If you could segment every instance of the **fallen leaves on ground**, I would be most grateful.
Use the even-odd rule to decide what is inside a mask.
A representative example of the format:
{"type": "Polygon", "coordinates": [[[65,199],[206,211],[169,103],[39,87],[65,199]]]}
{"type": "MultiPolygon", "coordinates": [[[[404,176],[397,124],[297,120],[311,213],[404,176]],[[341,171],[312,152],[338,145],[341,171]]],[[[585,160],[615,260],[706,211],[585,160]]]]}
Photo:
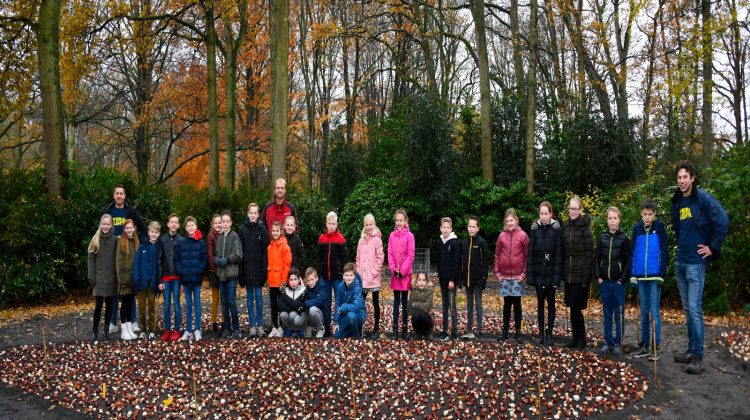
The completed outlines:
{"type": "Polygon", "coordinates": [[[750,362],[750,334],[748,331],[736,330],[732,330],[727,332],[723,332],[717,339],[719,343],[725,346],[732,355],[746,362],[750,362]]]}
{"type": "Polygon", "coordinates": [[[624,408],[643,398],[649,388],[648,380],[631,366],[623,362],[601,358],[589,352],[492,343],[463,342],[273,339],[269,340],[209,340],[191,344],[154,341],[52,344],[47,346],[23,346],[0,351],[0,380],[5,384],[37,395],[56,404],[86,414],[104,417],[194,417],[210,415],[221,417],[300,416],[314,412],[323,417],[356,416],[379,417],[472,417],[513,418],[539,416],[562,418],[590,416],[624,408]]]}

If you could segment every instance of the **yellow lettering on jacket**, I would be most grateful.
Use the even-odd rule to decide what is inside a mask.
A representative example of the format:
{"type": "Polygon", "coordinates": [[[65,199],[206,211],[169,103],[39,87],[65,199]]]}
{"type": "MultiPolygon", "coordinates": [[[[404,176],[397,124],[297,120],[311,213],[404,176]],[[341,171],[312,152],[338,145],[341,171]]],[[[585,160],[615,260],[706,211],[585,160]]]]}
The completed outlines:
{"type": "Polygon", "coordinates": [[[112,225],[116,227],[119,226],[123,226],[125,223],[127,219],[123,217],[113,217],[112,220],[112,225]]]}
{"type": "Polygon", "coordinates": [[[691,210],[689,207],[685,207],[680,209],[680,220],[684,220],[692,218],[692,215],[691,210]]]}

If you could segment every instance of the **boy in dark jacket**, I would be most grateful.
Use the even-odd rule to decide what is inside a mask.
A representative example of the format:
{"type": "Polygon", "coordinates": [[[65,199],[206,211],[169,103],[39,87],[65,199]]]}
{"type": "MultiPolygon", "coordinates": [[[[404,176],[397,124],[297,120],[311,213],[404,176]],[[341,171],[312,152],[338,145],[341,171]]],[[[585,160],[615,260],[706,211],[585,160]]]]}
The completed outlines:
{"type": "Polygon", "coordinates": [[[298,337],[304,336],[303,329],[306,323],[308,314],[304,304],[306,297],[306,287],[301,284],[299,273],[295,268],[291,268],[286,285],[282,285],[278,302],[278,309],[280,313],[280,321],[285,330],[284,337],[291,337],[295,332],[298,337]]]}
{"type": "Polygon", "coordinates": [[[242,249],[242,260],[239,267],[239,284],[247,289],[247,295],[246,299],[250,328],[249,337],[266,336],[263,327],[263,307],[262,288],[267,280],[268,257],[267,252],[270,241],[268,231],[259,217],[259,206],[255,203],[250,203],[247,208],[247,216],[238,233],[242,249]]]}
{"type": "Polygon", "coordinates": [[[163,234],[159,242],[158,253],[160,276],[160,282],[159,289],[164,291],[164,319],[165,331],[161,338],[162,341],[176,341],[180,338],[181,320],[180,291],[180,277],[177,273],[174,256],[176,243],[183,238],[177,233],[179,228],[179,217],[173,213],[168,217],[168,232],[163,234]],[[171,317],[172,305],[174,305],[174,329],[172,329],[172,321],[171,317]]]}
{"type": "Polygon", "coordinates": [[[602,354],[612,352],[616,357],[621,355],[622,338],[624,331],[625,285],[629,276],[630,258],[631,247],[629,237],[619,228],[620,220],[620,210],[616,207],[609,207],[606,212],[608,228],[600,235],[595,248],[595,259],[594,276],[597,280],[600,287],[604,318],[603,323],[605,343],[601,350],[602,354]],[[613,338],[612,329],[612,320],[614,316],[616,330],[613,338]]]}
{"type": "Polygon", "coordinates": [[[186,306],[186,329],[180,341],[187,341],[193,339],[198,342],[202,339],[201,326],[201,301],[200,294],[203,275],[207,267],[207,248],[201,232],[197,228],[197,221],[193,216],[187,216],[185,222],[187,237],[177,243],[175,247],[175,257],[176,269],[181,278],[181,284],[184,290],[186,306]]]}
{"type": "Polygon", "coordinates": [[[223,232],[217,237],[214,261],[217,267],[217,275],[219,279],[220,295],[224,328],[222,334],[224,338],[240,338],[239,327],[239,319],[236,302],[236,290],[239,273],[239,266],[243,258],[242,248],[238,234],[231,230],[232,224],[231,210],[224,210],[221,214],[223,232]]]}
{"type": "Polygon", "coordinates": [[[479,216],[470,216],[466,227],[470,237],[463,240],[461,250],[461,269],[460,278],[463,285],[466,289],[467,301],[467,332],[460,338],[465,339],[483,338],[483,318],[482,295],[487,283],[489,257],[487,241],[478,234],[480,227],[479,216]],[[477,325],[477,334],[473,332],[475,301],[476,303],[477,325]]]}
{"type": "Polygon", "coordinates": [[[310,323],[310,327],[316,331],[315,338],[321,338],[325,336],[330,336],[331,298],[331,286],[325,279],[319,278],[315,268],[309,267],[306,271],[305,275],[306,291],[306,298],[304,305],[308,312],[310,323]]]}
{"type": "Polygon", "coordinates": [[[637,285],[640,305],[641,335],[638,348],[632,355],[636,357],[647,357],[654,360],[659,358],[658,350],[661,338],[660,297],[661,291],[666,275],[668,260],[668,241],[665,226],[656,216],[656,204],[651,198],[646,198],[641,205],[641,220],[633,227],[631,247],[632,262],[631,269],[631,285],[637,285]],[[651,335],[651,319],[655,327],[653,332],[657,347],[650,352],[651,335]]]}
{"type": "Polygon", "coordinates": [[[316,267],[319,276],[331,285],[335,293],[338,285],[342,280],[342,272],[343,266],[348,262],[348,256],[345,238],[338,229],[338,215],[334,212],[328,212],[326,219],[326,229],[325,233],[321,234],[318,241],[317,258],[316,267]]]}
{"type": "Polygon", "coordinates": [[[450,338],[455,340],[458,336],[457,310],[456,308],[456,291],[460,267],[461,251],[461,245],[452,229],[452,219],[444,216],[441,220],[440,231],[441,233],[436,242],[437,269],[440,287],[442,306],[442,331],[439,338],[444,341],[450,338]],[[449,337],[448,330],[448,323],[449,311],[450,309],[451,328],[449,337]]]}
{"type": "Polygon", "coordinates": [[[141,338],[154,339],[155,337],[157,320],[155,298],[158,291],[159,280],[158,273],[158,242],[160,231],[160,226],[158,222],[152,221],[148,227],[148,241],[141,242],[135,256],[133,268],[133,288],[136,293],[139,321],[144,329],[140,336],[141,338]],[[148,322],[145,315],[148,314],[148,322]]]}
{"type": "Polygon", "coordinates": [[[344,267],[342,273],[342,281],[338,286],[336,294],[334,321],[334,333],[336,338],[360,338],[362,329],[366,316],[366,308],[362,294],[361,281],[360,277],[356,272],[356,265],[353,263],[347,263],[344,267]]]}

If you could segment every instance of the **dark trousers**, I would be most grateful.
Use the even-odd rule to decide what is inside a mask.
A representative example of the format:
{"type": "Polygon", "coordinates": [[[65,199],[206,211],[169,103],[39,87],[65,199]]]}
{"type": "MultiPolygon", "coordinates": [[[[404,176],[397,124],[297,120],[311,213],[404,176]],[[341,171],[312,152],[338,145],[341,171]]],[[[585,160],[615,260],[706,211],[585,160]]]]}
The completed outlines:
{"type": "Polygon", "coordinates": [[[407,327],[408,312],[407,314],[408,295],[408,291],[393,291],[394,297],[393,322],[393,329],[395,333],[398,329],[399,311],[399,307],[401,307],[402,313],[402,324],[405,331],[407,327]]]}
{"type": "Polygon", "coordinates": [[[280,288],[276,287],[269,287],[269,294],[271,317],[272,327],[275,328],[279,327],[279,323],[278,320],[279,316],[278,305],[278,300],[280,296],[280,288]]]}
{"type": "Polygon", "coordinates": [[[448,281],[441,281],[440,284],[441,289],[442,311],[442,328],[444,333],[448,333],[449,319],[449,310],[450,312],[451,328],[450,332],[457,334],[458,330],[456,300],[456,288],[454,283],[454,289],[449,289],[448,281]]]}
{"type": "MultiPolygon", "coordinates": [[[[96,300],[94,312],[93,317],[93,332],[98,335],[99,325],[101,318],[102,306],[105,305],[105,321],[111,320],[112,308],[112,296],[108,297],[96,296],[96,300]]],[[[104,326],[105,330],[107,335],[109,326],[106,321],[104,326]]]]}
{"type": "Polygon", "coordinates": [[[547,324],[546,332],[552,334],[556,317],[555,296],[556,289],[552,287],[536,287],[536,293],[538,308],[537,313],[539,329],[539,333],[542,334],[545,332],[545,321],[544,312],[545,300],[547,305],[547,324]]]}
{"type": "MultiPolygon", "coordinates": [[[[372,291],[372,301],[374,309],[374,326],[373,331],[379,331],[379,325],[381,313],[379,298],[379,291],[372,291]]],[[[366,301],[367,291],[363,289],[363,301],[366,301]]]]}
{"type": "Polygon", "coordinates": [[[421,311],[415,311],[411,316],[412,327],[418,338],[428,338],[432,332],[434,325],[433,319],[428,313],[421,311]]]}
{"type": "Polygon", "coordinates": [[[572,331],[574,340],[585,343],[586,339],[585,324],[584,317],[582,311],[587,307],[588,289],[581,284],[566,284],[566,303],[570,308],[570,318],[572,331]]]}
{"type": "Polygon", "coordinates": [[[127,295],[121,295],[120,300],[121,298],[120,319],[121,323],[130,322],[136,321],[133,315],[133,309],[135,297],[132,293],[127,295]]]}
{"type": "Polygon", "coordinates": [[[521,296],[507,296],[503,298],[504,302],[503,307],[503,332],[507,332],[509,328],[511,309],[513,309],[514,316],[515,330],[519,334],[521,331],[521,321],[522,317],[521,300],[521,296]]]}

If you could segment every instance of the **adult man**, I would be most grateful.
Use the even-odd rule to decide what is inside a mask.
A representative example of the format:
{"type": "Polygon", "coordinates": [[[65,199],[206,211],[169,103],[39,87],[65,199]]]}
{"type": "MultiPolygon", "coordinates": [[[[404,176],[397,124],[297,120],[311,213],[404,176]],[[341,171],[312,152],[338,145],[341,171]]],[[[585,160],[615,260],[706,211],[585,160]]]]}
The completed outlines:
{"type": "MultiPolygon", "coordinates": [[[[112,216],[112,222],[115,236],[119,237],[122,233],[126,220],[131,219],[135,224],[141,241],[148,242],[148,234],[147,227],[137,210],[128,203],[126,199],[126,192],[124,184],[118,183],[113,190],[113,201],[102,209],[102,214],[108,214],[112,216]]],[[[117,331],[117,322],[119,311],[114,310],[110,319],[109,332],[113,333],[117,331]]],[[[118,295],[113,298],[113,307],[117,309],[119,301],[118,295]]],[[[134,332],[140,331],[136,321],[133,325],[134,332]]],[[[135,316],[137,307],[133,304],[133,319],[137,319],[135,316]]]]}
{"type": "Polygon", "coordinates": [[[298,230],[299,226],[296,210],[294,206],[286,200],[286,182],[284,178],[280,178],[275,181],[274,196],[271,202],[267,203],[262,210],[260,219],[265,223],[270,235],[271,227],[273,226],[273,222],[277,221],[283,225],[287,216],[294,216],[298,230]]]}
{"type": "Polygon", "coordinates": [[[690,161],[681,161],[677,168],[677,189],[672,200],[672,223],[678,248],[675,266],[675,274],[685,315],[688,330],[689,348],[686,352],[673,356],[676,363],[690,363],[686,372],[696,374],[703,371],[704,339],[704,321],[701,304],[707,265],[709,261],[720,255],[722,243],[727,233],[729,221],[726,211],[712,195],[704,190],[697,188],[695,169],[690,161]]]}
{"type": "Polygon", "coordinates": [[[102,214],[110,214],[112,217],[115,236],[120,236],[127,219],[132,219],[134,222],[141,238],[147,238],[147,227],[137,210],[128,203],[126,199],[126,192],[123,184],[119,183],[115,186],[113,193],[113,201],[102,209],[102,214]]]}

